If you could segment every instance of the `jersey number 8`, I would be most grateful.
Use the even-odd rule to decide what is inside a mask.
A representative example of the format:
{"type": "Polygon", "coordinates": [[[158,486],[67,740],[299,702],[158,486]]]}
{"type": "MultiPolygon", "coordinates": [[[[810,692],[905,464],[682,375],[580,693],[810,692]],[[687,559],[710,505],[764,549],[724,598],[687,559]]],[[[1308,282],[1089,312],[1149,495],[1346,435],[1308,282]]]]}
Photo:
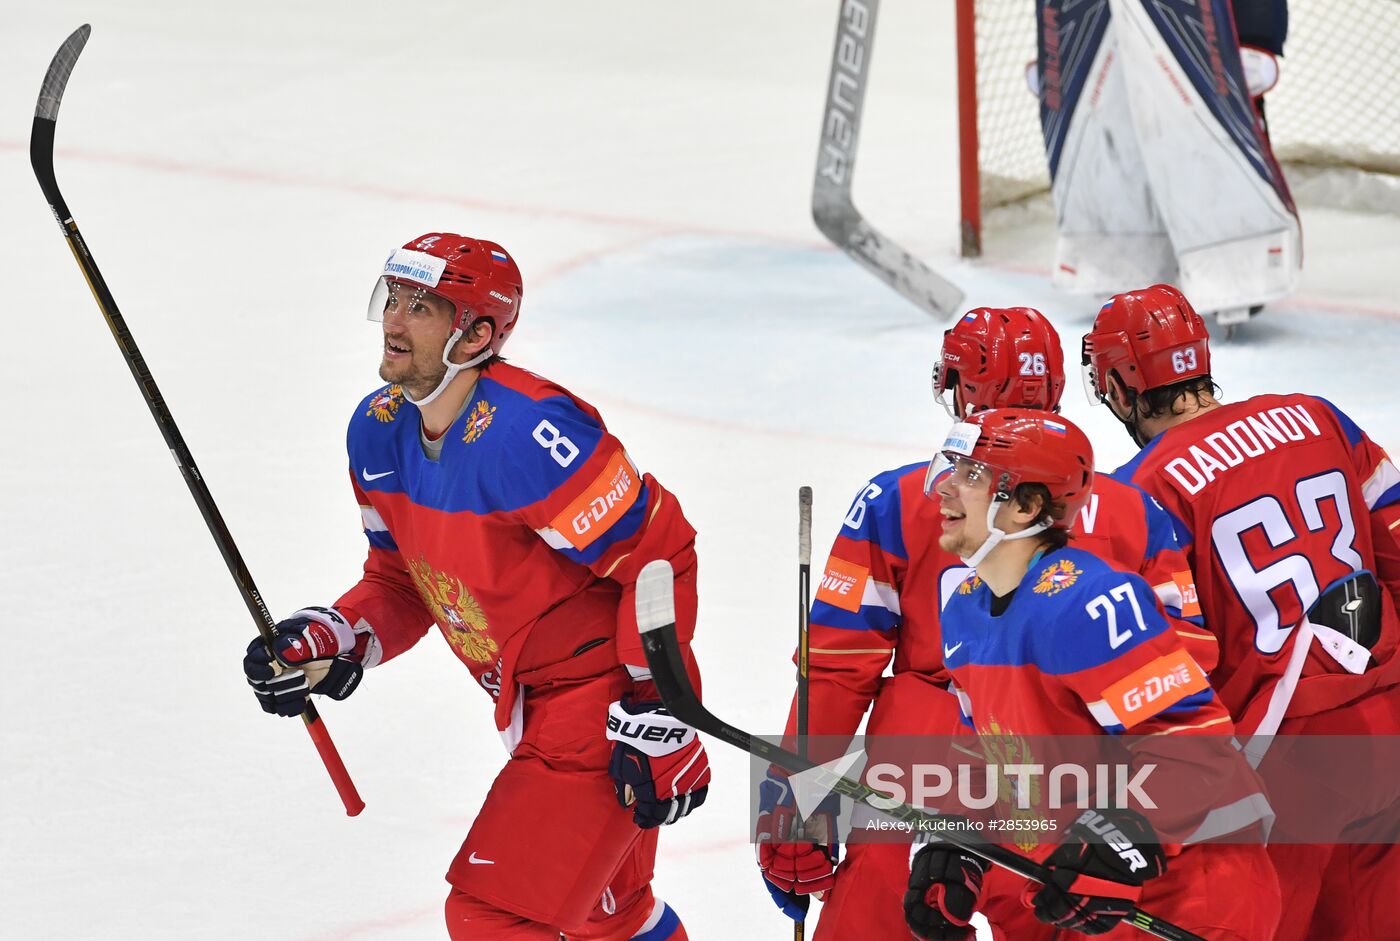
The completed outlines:
{"type": "Polygon", "coordinates": [[[567,437],[562,435],[556,427],[547,420],[541,420],[533,432],[533,437],[539,444],[550,452],[552,458],[562,467],[568,467],[578,455],[580,449],[567,437]]]}

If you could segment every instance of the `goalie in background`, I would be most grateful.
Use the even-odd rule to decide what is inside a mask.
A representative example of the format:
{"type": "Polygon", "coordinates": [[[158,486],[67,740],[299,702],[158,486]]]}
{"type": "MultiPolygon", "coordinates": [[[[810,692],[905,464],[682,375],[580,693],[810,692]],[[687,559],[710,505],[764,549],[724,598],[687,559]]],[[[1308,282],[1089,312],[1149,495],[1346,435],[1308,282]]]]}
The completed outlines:
{"type": "Polygon", "coordinates": [[[1197,3],[1180,0],[1038,0],[1038,60],[1027,77],[1037,94],[1059,233],[1053,283],[1075,293],[1110,295],[1141,283],[1172,282],[1229,328],[1294,290],[1302,266],[1301,228],[1289,189],[1270,146],[1262,96],[1275,85],[1287,27],[1286,0],[1217,0],[1197,3]]]}

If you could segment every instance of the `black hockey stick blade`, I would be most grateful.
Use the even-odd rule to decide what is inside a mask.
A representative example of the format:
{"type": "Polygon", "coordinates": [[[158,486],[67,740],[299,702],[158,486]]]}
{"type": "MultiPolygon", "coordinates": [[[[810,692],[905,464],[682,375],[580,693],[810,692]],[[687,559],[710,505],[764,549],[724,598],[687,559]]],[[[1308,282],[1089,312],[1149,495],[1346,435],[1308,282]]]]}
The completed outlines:
{"type": "MultiPolygon", "coordinates": [[[[822,765],[722,721],[700,703],[685,667],[675,629],[673,574],[670,562],[659,560],[646,564],[636,582],[636,614],[644,651],[653,680],[668,711],[698,731],[717,738],[779,766],[796,775],[811,772],[806,785],[871,805],[891,819],[924,825],[938,834],[938,838],[1035,882],[1047,881],[1044,867],[999,844],[989,843],[970,832],[936,825],[947,817],[894,800],[887,794],[841,774],[837,769],[849,764],[849,755],[822,765]]],[[[1135,908],[1124,923],[1166,941],[1204,941],[1201,937],[1135,908]]]]}
{"type": "Polygon", "coordinates": [[[957,286],[866,221],[852,200],[852,181],[878,8],[878,0],[864,0],[863,4],[842,2],[826,102],[812,200],[812,214],[817,227],[832,243],[910,301],[937,318],[947,318],[962,308],[963,292],[957,286]]]}
{"type": "Polygon", "coordinates": [[[53,149],[57,114],[71,73],[91,33],[91,27],[85,23],[72,33],[62,45],[53,58],[45,76],[38,99],[31,135],[31,164],[44,194],[61,226],[69,222],[69,215],[58,189],[53,167],[53,149]]]}

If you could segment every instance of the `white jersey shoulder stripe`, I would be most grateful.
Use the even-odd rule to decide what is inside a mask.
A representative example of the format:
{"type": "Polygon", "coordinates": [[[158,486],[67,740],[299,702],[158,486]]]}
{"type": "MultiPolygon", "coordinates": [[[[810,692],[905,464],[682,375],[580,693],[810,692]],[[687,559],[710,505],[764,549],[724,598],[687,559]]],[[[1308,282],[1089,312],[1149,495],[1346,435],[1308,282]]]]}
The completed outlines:
{"type": "Polygon", "coordinates": [[[1123,726],[1123,723],[1110,704],[1105,701],[1102,700],[1086,704],[1092,716],[1102,727],[1123,726]]]}
{"type": "Polygon", "coordinates": [[[892,585],[867,577],[861,600],[862,606],[880,606],[898,616],[902,614],[899,595],[892,585]]]}
{"type": "Polygon", "coordinates": [[[1380,462],[1371,476],[1363,486],[1363,497],[1369,509],[1374,509],[1381,496],[1397,484],[1400,484],[1400,472],[1389,459],[1385,458],[1380,462]]]}
{"type": "Polygon", "coordinates": [[[379,512],[371,506],[361,506],[361,512],[363,529],[369,532],[387,532],[388,528],[379,512]]]}

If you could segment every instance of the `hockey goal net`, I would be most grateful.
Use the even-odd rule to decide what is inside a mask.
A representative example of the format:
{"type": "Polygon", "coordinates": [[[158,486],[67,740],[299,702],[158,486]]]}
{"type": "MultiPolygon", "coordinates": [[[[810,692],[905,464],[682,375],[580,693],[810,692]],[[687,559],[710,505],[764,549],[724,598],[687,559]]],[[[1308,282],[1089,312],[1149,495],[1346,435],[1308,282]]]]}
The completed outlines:
{"type": "MultiPolygon", "coordinates": [[[[1400,0],[1307,0],[1291,3],[1289,31],[1277,86],[1265,97],[1272,146],[1300,200],[1366,208],[1397,208],[1400,179],[1400,24],[1400,0]]],[[[989,211],[1048,191],[1049,186],[1036,101],[1026,84],[1026,68],[1037,56],[1036,0],[957,0],[962,188],[962,252],[967,257],[981,254],[983,215],[989,211]]]]}

